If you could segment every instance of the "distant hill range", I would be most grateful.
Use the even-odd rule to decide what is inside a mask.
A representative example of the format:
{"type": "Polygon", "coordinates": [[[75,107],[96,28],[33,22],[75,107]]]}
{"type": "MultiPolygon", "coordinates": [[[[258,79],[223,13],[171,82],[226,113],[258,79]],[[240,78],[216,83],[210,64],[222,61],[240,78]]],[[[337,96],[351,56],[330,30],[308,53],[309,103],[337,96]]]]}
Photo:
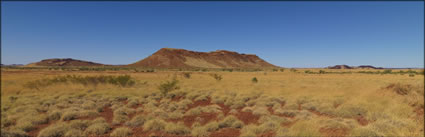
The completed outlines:
{"type": "Polygon", "coordinates": [[[96,63],[88,61],[78,60],[70,58],[56,58],[52,59],[46,59],[39,62],[33,63],[26,65],[27,67],[31,67],[48,66],[105,66],[104,64],[96,63]]]}
{"type": "Polygon", "coordinates": [[[331,69],[385,69],[381,67],[376,67],[369,65],[352,66],[344,65],[336,65],[334,66],[330,66],[326,68],[331,69]]]}
{"type": "MultiPolygon", "coordinates": [[[[156,68],[281,68],[265,61],[257,56],[253,54],[241,54],[236,52],[223,50],[219,50],[210,52],[201,52],[191,51],[183,49],[162,48],[150,56],[144,59],[134,63],[126,65],[119,65],[125,67],[133,67],[156,68]]],[[[107,65],[86,61],[67,58],[62,59],[56,58],[54,59],[48,59],[26,65],[27,67],[48,66],[113,66],[111,65],[107,65]]]]}
{"type": "Polygon", "coordinates": [[[144,59],[127,66],[139,67],[160,68],[278,68],[278,66],[273,65],[265,61],[257,56],[253,54],[240,54],[236,52],[223,50],[219,50],[210,52],[199,52],[182,49],[163,48],[150,56],[144,59]]]}

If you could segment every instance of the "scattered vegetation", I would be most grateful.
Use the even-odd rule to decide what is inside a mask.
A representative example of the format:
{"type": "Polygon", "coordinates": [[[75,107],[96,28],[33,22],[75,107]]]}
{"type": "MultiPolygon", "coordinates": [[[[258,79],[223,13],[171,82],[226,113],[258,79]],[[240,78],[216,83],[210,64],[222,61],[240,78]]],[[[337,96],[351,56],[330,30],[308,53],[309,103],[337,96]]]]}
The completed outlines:
{"type": "Polygon", "coordinates": [[[132,86],[136,83],[135,82],[131,77],[130,75],[116,76],[106,76],[102,75],[98,76],[87,76],[72,75],[68,75],[64,76],[57,76],[53,78],[48,78],[40,80],[30,81],[23,86],[33,89],[41,90],[39,89],[41,88],[56,84],[64,84],[68,83],[81,84],[85,86],[87,86],[91,85],[96,86],[100,84],[109,84],[116,85],[122,87],[127,87],[132,86]]]}
{"type": "Polygon", "coordinates": [[[209,75],[211,76],[218,81],[221,81],[222,79],[222,75],[216,74],[217,73],[213,73],[209,75]]]}
{"type": "Polygon", "coordinates": [[[179,81],[178,80],[174,78],[174,79],[170,81],[166,81],[165,83],[160,84],[160,86],[158,87],[162,95],[164,95],[164,96],[168,94],[168,92],[178,89],[179,89],[179,86],[177,85],[179,81]]]}

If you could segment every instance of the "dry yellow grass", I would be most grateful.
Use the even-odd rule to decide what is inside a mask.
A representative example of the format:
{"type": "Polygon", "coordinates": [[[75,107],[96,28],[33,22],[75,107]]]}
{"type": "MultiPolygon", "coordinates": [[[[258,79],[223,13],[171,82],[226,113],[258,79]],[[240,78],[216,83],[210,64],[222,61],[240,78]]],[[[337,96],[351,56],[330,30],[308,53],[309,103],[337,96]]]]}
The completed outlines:
{"type": "MultiPolygon", "coordinates": [[[[161,114],[166,113],[181,113],[188,106],[179,104],[173,106],[167,98],[159,93],[158,86],[166,81],[176,78],[180,88],[171,94],[184,95],[194,101],[204,101],[208,98],[213,98],[212,102],[222,103],[232,108],[232,114],[238,115],[236,109],[253,110],[269,107],[278,113],[294,115],[296,120],[290,120],[289,126],[276,127],[276,123],[265,122],[243,127],[247,129],[261,130],[261,134],[272,132],[279,135],[360,135],[378,135],[391,136],[395,135],[412,136],[423,136],[423,120],[418,115],[423,117],[423,101],[424,75],[418,75],[411,77],[407,74],[363,74],[359,73],[343,74],[307,74],[303,72],[307,70],[314,72],[321,70],[328,72],[338,72],[379,71],[377,70],[351,70],[307,69],[297,69],[297,73],[287,69],[283,72],[262,71],[254,72],[224,72],[220,71],[200,72],[191,72],[190,77],[185,77],[183,72],[173,71],[162,71],[150,73],[137,73],[130,71],[106,71],[102,72],[88,71],[63,71],[2,69],[1,81],[2,110],[8,109],[8,116],[2,114],[2,122],[9,122],[21,118],[22,113],[35,113],[43,111],[54,112],[51,107],[39,106],[32,104],[37,110],[28,109],[26,102],[41,102],[45,103],[51,101],[58,106],[67,106],[67,112],[84,113],[83,109],[103,109],[89,106],[100,105],[85,101],[85,105],[77,106],[57,103],[77,95],[86,98],[98,96],[105,99],[103,103],[110,103],[112,107],[119,105],[118,100],[128,100],[128,107],[133,107],[142,102],[146,108],[142,109],[143,113],[161,114]],[[129,75],[137,81],[133,87],[122,87],[106,84],[95,86],[85,86],[78,84],[58,84],[42,88],[38,90],[26,88],[25,84],[31,81],[63,75],[95,76],[100,75],[125,75],[129,75]],[[394,92],[394,88],[389,85],[398,83],[403,86],[395,88],[408,88],[409,94],[405,95],[400,95],[394,92]],[[364,125],[354,122],[358,114],[369,124],[364,125]],[[285,103],[268,102],[273,97],[283,97],[285,103]],[[223,79],[219,81],[213,78],[210,74],[216,74],[221,75],[223,79]],[[326,127],[332,127],[337,133],[327,133],[326,127]],[[341,118],[345,121],[331,122],[335,118],[341,118]],[[312,127],[309,131],[301,131],[305,127],[312,127]],[[258,82],[252,82],[253,77],[257,78],[258,82]],[[155,99],[162,99],[157,105],[155,99]],[[422,115],[416,111],[422,109],[422,115]],[[12,118],[10,114],[18,114],[12,118]],[[257,93],[261,98],[256,99],[257,93]],[[304,110],[299,112],[298,107],[304,110]],[[251,109],[249,105],[254,105],[251,109]],[[344,131],[348,129],[354,130],[344,131]]],[[[191,134],[206,134],[203,129],[208,129],[200,125],[193,130],[191,134]]],[[[6,126],[2,125],[2,129],[9,131],[22,130],[12,124],[6,126]]],[[[118,123],[124,123],[133,119],[127,118],[118,123]]],[[[262,114],[258,113],[261,118],[272,114],[262,114]]],[[[189,134],[186,128],[184,134],[189,134]]],[[[241,135],[253,134],[248,132],[241,135]]],[[[38,124],[32,124],[28,126],[35,126],[38,124]]],[[[164,117],[155,117],[160,119],[164,117]]]]}

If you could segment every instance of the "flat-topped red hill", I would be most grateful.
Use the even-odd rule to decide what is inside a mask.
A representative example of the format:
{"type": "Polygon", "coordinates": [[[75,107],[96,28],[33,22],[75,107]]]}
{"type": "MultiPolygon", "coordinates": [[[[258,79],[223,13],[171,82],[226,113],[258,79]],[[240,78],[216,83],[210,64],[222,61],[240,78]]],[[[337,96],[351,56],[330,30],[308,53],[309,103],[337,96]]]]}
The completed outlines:
{"type": "Polygon", "coordinates": [[[210,52],[199,52],[182,49],[163,48],[150,56],[144,59],[127,66],[138,67],[163,68],[277,68],[278,66],[273,65],[263,60],[257,56],[252,54],[240,54],[236,52],[223,50],[219,50],[210,52]]]}

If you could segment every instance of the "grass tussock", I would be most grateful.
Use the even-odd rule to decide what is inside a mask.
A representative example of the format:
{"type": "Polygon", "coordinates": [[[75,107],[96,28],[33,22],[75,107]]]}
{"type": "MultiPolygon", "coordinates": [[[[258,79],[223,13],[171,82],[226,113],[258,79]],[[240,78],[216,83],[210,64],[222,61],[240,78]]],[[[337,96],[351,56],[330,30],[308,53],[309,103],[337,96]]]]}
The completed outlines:
{"type": "Polygon", "coordinates": [[[121,127],[114,129],[110,135],[110,136],[115,137],[128,137],[132,135],[132,130],[130,128],[124,127],[121,127]]]}

